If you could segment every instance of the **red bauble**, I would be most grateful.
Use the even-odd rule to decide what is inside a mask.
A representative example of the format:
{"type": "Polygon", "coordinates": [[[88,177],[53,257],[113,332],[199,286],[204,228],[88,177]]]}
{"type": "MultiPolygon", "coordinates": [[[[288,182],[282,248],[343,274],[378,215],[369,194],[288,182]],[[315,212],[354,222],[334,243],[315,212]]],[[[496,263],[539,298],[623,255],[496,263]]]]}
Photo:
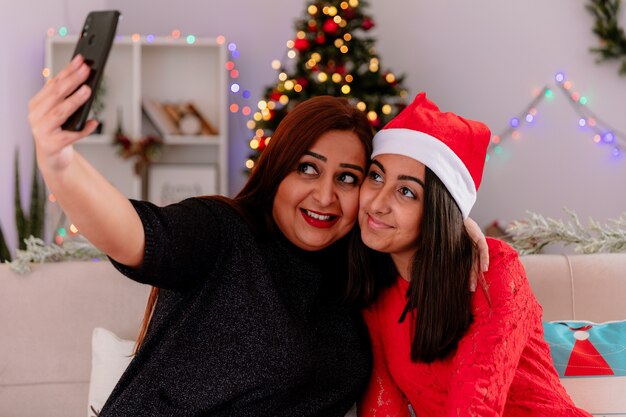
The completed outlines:
{"type": "Polygon", "coordinates": [[[304,39],[295,39],[294,42],[294,49],[298,50],[299,52],[303,52],[309,49],[309,44],[308,40],[304,39]]]}
{"type": "Polygon", "coordinates": [[[303,87],[304,88],[308,87],[309,81],[307,78],[301,77],[297,79],[297,83],[303,87]]]}
{"type": "Polygon", "coordinates": [[[370,18],[365,18],[363,19],[362,28],[366,31],[367,31],[374,27],[375,25],[374,21],[370,18]]]}
{"type": "Polygon", "coordinates": [[[335,72],[340,74],[343,75],[346,73],[346,69],[345,65],[341,64],[343,65],[337,65],[335,69],[335,72]]]}
{"type": "Polygon", "coordinates": [[[277,91],[273,91],[269,96],[270,100],[275,101],[279,101],[282,95],[283,94],[277,91]]]}
{"type": "Polygon", "coordinates": [[[354,8],[349,7],[343,12],[343,16],[342,17],[347,20],[349,20],[355,17],[356,16],[356,12],[354,8]]]}
{"type": "Polygon", "coordinates": [[[317,26],[316,22],[312,21],[314,22],[309,22],[307,26],[308,26],[308,31],[313,33],[317,31],[317,26]]]}
{"type": "Polygon", "coordinates": [[[320,44],[324,44],[326,42],[326,38],[324,34],[323,33],[319,33],[316,38],[316,43],[322,45],[320,44]]]}
{"type": "Polygon", "coordinates": [[[261,152],[262,151],[266,148],[267,144],[266,143],[267,138],[264,135],[263,137],[258,139],[259,145],[258,143],[257,151],[261,152]]]}
{"type": "Polygon", "coordinates": [[[336,34],[338,31],[339,27],[337,23],[332,19],[327,19],[324,23],[322,28],[325,33],[330,34],[336,34]]]}

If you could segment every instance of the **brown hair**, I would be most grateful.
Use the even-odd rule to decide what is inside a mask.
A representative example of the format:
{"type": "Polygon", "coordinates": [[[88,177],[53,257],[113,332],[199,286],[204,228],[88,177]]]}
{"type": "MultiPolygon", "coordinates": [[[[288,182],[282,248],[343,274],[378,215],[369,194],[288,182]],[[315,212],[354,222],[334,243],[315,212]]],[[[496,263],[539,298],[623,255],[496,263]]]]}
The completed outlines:
{"type": "MultiPolygon", "coordinates": [[[[346,99],[329,96],[318,96],[302,102],[290,110],[274,132],[268,145],[261,155],[248,180],[236,197],[232,199],[220,196],[208,197],[224,203],[234,208],[258,235],[262,236],[275,230],[275,223],[272,214],[272,204],[279,185],[290,172],[295,169],[303,153],[312,147],[319,137],[327,132],[335,130],[354,132],[364,146],[367,159],[371,155],[373,131],[366,115],[351,104],[346,99]]],[[[158,288],[153,288],[150,294],[139,336],[135,346],[135,354],[144,339],[158,296],[158,288]]]]}
{"type": "MultiPolygon", "coordinates": [[[[403,321],[408,313],[412,313],[413,337],[411,348],[411,360],[429,363],[445,357],[454,350],[472,321],[470,305],[471,295],[469,290],[470,272],[476,263],[477,249],[465,229],[461,211],[443,183],[430,169],[426,168],[424,196],[424,208],[420,233],[416,246],[418,250],[411,265],[411,279],[407,294],[407,304],[398,322],[403,321]]],[[[351,240],[348,296],[366,305],[373,302],[382,289],[391,285],[397,277],[397,272],[389,255],[374,251],[366,247],[360,238],[351,240]]]]}

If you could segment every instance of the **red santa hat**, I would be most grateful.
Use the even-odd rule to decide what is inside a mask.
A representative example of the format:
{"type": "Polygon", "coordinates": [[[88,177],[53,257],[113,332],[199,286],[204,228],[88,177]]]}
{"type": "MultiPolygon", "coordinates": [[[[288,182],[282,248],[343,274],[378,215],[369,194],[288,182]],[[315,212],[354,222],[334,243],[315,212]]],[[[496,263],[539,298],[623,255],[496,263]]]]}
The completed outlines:
{"type": "Polygon", "coordinates": [[[489,128],[481,122],[466,119],[450,112],[441,112],[436,104],[426,98],[426,93],[419,93],[413,102],[388,123],[375,135],[372,158],[382,154],[398,154],[408,156],[422,163],[435,173],[444,184],[458,205],[465,219],[468,215],[476,200],[477,191],[481,181],[487,150],[491,135],[489,128]]]}

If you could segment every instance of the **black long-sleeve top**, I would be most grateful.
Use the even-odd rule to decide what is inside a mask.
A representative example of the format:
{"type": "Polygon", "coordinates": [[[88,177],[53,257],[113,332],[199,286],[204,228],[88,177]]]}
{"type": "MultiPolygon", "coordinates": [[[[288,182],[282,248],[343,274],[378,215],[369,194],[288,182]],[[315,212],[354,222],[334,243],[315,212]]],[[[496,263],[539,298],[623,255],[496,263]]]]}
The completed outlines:
{"type": "Polygon", "coordinates": [[[210,199],[194,198],[163,208],[144,202],[132,201],[145,227],[146,243],[143,266],[137,270],[114,263],[119,270],[132,279],[161,288],[159,298],[144,343],[113,391],[99,416],[178,416],[344,416],[366,387],[371,368],[371,355],[367,333],[357,310],[341,304],[337,295],[344,269],[332,263],[345,262],[346,252],[334,246],[319,252],[308,252],[298,249],[280,235],[256,236],[232,207],[210,199]]]}

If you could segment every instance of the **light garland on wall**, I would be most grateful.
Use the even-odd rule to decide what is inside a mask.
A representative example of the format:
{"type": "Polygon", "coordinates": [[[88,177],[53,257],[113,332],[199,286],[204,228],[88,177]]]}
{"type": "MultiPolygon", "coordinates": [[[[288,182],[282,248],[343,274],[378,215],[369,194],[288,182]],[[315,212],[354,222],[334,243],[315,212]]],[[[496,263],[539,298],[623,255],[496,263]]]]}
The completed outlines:
{"type": "MultiPolygon", "coordinates": [[[[554,77],[556,85],[556,90],[562,93],[578,115],[577,125],[582,129],[588,130],[592,135],[592,141],[597,144],[611,146],[611,157],[618,158],[622,156],[626,147],[626,134],[611,126],[589,109],[587,97],[573,89],[573,84],[568,80],[563,72],[557,72],[554,77]]],[[[510,119],[507,127],[498,134],[493,135],[488,149],[487,160],[493,155],[501,154],[503,150],[501,143],[508,138],[518,139],[522,136],[520,130],[525,126],[533,124],[537,114],[537,106],[543,101],[554,97],[554,90],[548,84],[538,92],[530,103],[519,113],[510,119]]]]}

